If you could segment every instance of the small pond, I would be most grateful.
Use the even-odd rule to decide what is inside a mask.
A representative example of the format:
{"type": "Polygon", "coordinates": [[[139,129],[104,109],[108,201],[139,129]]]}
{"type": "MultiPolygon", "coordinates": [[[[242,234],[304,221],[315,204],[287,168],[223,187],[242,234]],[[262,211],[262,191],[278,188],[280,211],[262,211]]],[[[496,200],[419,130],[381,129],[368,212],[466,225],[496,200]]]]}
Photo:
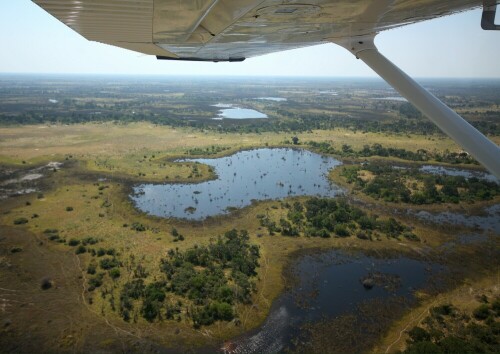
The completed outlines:
{"type": "Polygon", "coordinates": [[[219,109],[218,117],[214,118],[215,119],[261,119],[269,117],[265,114],[254,109],[242,108],[230,104],[219,103],[212,106],[216,107],[221,109],[219,109]]]}
{"type": "Polygon", "coordinates": [[[182,161],[203,163],[214,167],[218,179],[199,183],[177,184],[172,183],[162,184],[144,184],[134,187],[131,197],[139,209],[151,215],[199,220],[208,217],[228,213],[230,208],[240,208],[250,205],[253,200],[266,200],[305,195],[331,197],[341,194],[343,190],[329,181],[327,177],[328,171],[342,163],[334,158],[319,155],[305,150],[280,148],[276,149],[265,148],[239,152],[230,156],[214,159],[187,159],[182,161]]]}
{"type": "Polygon", "coordinates": [[[393,101],[404,102],[408,102],[406,98],[399,96],[394,96],[392,97],[387,97],[371,98],[373,100],[393,101]]]}
{"type": "Polygon", "coordinates": [[[383,259],[362,255],[352,256],[333,249],[320,254],[301,256],[292,268],[293,274],[298,278],[296,284],[282,295],[273,303],[270,314],[260,328],[230,341],[235,353],[275,353],[287,348],[293,348],[293,339],[299,337],[301,326],[309,322],[315,322],[349,313],[355,313],[358,306],[367,301],[374,300],[386,301],[397,296],[410,302],[414,301],[414,291],[427,285],[431,275],[439,273],[443,268],[439,265],[403,257],[391,259],[383,259]],[[367,279],[372,279],[371,287],[363,286],[367,279]]]}
{"type": "Polygon", "coordinates": [[[282,102],[287,101],[287,99],[282,97],[258,97],[260,98],[256,98],[260,100],[265,100],[277,102],[282,102]]]}

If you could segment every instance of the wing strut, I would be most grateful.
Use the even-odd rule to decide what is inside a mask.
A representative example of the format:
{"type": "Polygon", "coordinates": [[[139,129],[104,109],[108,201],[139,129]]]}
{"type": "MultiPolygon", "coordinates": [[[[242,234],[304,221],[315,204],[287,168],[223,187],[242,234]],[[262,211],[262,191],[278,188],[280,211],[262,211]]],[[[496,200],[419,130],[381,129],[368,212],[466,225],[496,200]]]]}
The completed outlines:
{"type": "Polygon", "coordinates": [[[380,53],[373,42],[374,36],[359,38],[335,43],[351,51],[355,56],[363,61],[404,97],[413,104],[444,132],[473,156],[494,175],[500,179],[500,148],[446,105],[416,82],[380,53]]]}

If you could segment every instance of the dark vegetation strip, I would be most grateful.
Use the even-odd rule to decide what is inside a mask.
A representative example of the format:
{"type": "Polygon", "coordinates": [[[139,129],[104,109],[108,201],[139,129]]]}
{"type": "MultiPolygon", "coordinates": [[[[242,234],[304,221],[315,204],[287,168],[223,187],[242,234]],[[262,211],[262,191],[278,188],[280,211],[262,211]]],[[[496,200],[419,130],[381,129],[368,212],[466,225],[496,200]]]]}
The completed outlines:
{"type": "Polygon", "coordinates": [[[369,240],[379,239],[383,235],[389,238],[398,238],[403,237],[412,241],[419,241],[419,237],[412,233],[411,228],[402,224],[394,218],[382,219],[375,215],[370,215],[359,208],[350,205],[346,199],[339,198],[335,199],[313,197],[303,204],[297,201],[291,205],[287,202],[282,203],[282,207],[288,210],[286,218],[282,216],[279,220],[275,220],[268,214],[259,214],[260,224],[267,229],[270,235],[280,234],[284,236],[298,237],[302,234],[306,237],[320,237],[324,238],[335,237],[349,237],[353,235],[360,239],[369,240]]]}
{"type": "Polygon", "coordinates": [[[341,174],[354,188],[371,197],[389,202],[397,203],[401,202],[419,205],[425,204],[471,202],[492,199],[500,194],[500,184],[474,177],[470,178],[459,176],[436,175],[422,172],[416,168],[398,168],[380,163],[369,162],[363,166],[344,166],[341,174]],[[374,177],[366,180],[362,178],[360,171],[369,171],[374,177]]]}
{"type": "Polygon", "coordinates": [[[343,144],[340,150],[335,148],[330,144],[326,142],[315,142],[311,141],[306,143],[316,151],[325,154],[331,154],[347,158],[366,158],[375,156],[382,157],[392,157],[410,161],[424,162],[433,160],[439,162],[454,164],[474,164],[478,165],[478,162],[466,152],[451,152],[447,151],[443,153],[439,153],[423,149],[420,149],[415,152],[407,150],[403,148],[387,148],[378,143],[370,145],[365,145],[362,150],[356,151],[348,144],[343,144]]]}
{"type": "MultiPolygon", "coordinates": [[[[154,102],[129,102],[115,103],[109,107],[95,104],[91,102],[79,103],[73,100],[64,100],[61,106],[42,106],[43,108],[21,104],[11,112],[0,112],[0,123],[9,125],[14,124],[45,124],[49,123],[72,124],[78,124],[92,122],[110,122],[125,123],[143,121],[175,127],[188,127],[225,133],[299,132],[306,132],[311,130],[343,128],[363,132],[396,133],[431,135],[444,135],[440,130],[409,103],[397,103],[390,107],[398,113],[398,118],[382,116],[378,119],[371,119],[376,115],[381,113],[361,107],[355,109],[339,107],[329,109],[339,110],[343,113],[309,113],[306,107],[299,106],[294,108],[290,101],[290,107],[276,109],[271,116],[279,119],[259,120],[250,119],[246,120],[230,120],[215,121],[210,119],[217,112],[210,112],[210,102],[199,101],[200,108],[191,101],[187,103],[190,107],[179,110],[172,107],[165,107],[161,109],[154,109],[154,102]]],[[[475,119],[470,122],[485,134],[500,135],[500,125],[496,120],[495,110],[484,113],[475,112],[472,116],[482,115],[482,120],[475,119]]],[[[184,102],[173,101],[173,106],[184,102]]]]}

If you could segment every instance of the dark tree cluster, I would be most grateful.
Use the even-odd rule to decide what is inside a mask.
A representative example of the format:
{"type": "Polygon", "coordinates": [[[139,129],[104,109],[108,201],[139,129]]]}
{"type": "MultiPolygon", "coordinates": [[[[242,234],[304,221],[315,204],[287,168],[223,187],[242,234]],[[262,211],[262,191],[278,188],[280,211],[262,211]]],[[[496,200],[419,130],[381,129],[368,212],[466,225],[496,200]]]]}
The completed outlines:
{"type": "Polygon", "coordinates": [[[478,164],[478,162],[468,154],[464,152],[451,152],[447,151],[440,153],[432,152],[424,149],[420,149],[415,152],[400,148],[385,147],[378,143],[370,145],[365,145],[361,150],[357,151],[353,150],[351,146],[346,144],[342,145],[341,150],[337,149],[329,143],[325,142],[317,142],[311,141],[307,143],[317,152],[325,154],[330,154],[344,157],[365,158],[374,156],[387,157],[392,157],[410,161],[421,161],[421,162],[433,160],[453,164],[478,164]]]}
{"type": "Polygon", "coordinates": [[[212,145],[210,148],[204,148],[206,149],[200,148],[195,148],[187,150],[185,154],[187,155],[196,156],[200,156],[215,155],[222,152],[230,149],[230,147],[212,145]]]}
{"type": "Polygon", "coordinates": [[[230,321],[236,316],[233,306],[237,303],[249,303],[251,299],[251,294],[255,287],[253,278],[256,274],[260,254],[258,246],[249,244],[249,234],[246,230],[238,231],[233,229],[213,240],[206,246],[199,245],[182,252],[178,250],[170,250],[162,260],[160,268],[165,278],[147,285],[141,278],[127,282],[122,289],[120,297],[120,312],[125,320],[130,319],[130,312],[134,307],[134,300],[142,300],[141,309],[141,314],[146,320],[151,321],[166,319],[175,319],[180,320],[181,313],[191,320],[195,327],[209,325],[216,321],[230,321]],[[167,293],[172,294],[168,299],[167,293]],[[177,301],[173,299],[184,299],[177,301]]]}
{"type": "Polygon", "coordinates": [[[495,182],[474,177],[468,178],[461,176],[450,176],[425,173],[415,168],[395,168],[389,165],[375,163],[371,163],[364,166],[350,166],[343,169],[342,176],[346,178],[347,182],[353,184],[364,193],[374,198],[396,203],[401,202],[420,205],[438,203],[458,203],[462,201],[473,202],[471,201],[490,200],[500,194],[500,185],[495,182]],[[369,171],[375,176],[367,181],[358,176],[361,170],[369,171]]]}
{"type": "Polygon", "coordinates": [[[303,204],[299,202],[294,202],[292,206],[284,202],[283,207],[288,208],[287,218],[281,218],[278,225],[267,215],[258,215],[261,226],[266,227],[271,236],[278,232],[285,236],[299,236],[301,232],[308,237],[321,237],[326,238],[334,236],[339,237],[347,237],[354,235],[361,239],[372,239],[375,232],[384,234],[388,237],[397,238],[401,236],[413,241],[419,241],[418,237],[411,232],[411,229],[405,226],[393,218],[382,220],[376,216],[370,215],[360,209],[349,204],[346,199],[338,198],[333,199],[313,197],[309,199],[303,204]]]}

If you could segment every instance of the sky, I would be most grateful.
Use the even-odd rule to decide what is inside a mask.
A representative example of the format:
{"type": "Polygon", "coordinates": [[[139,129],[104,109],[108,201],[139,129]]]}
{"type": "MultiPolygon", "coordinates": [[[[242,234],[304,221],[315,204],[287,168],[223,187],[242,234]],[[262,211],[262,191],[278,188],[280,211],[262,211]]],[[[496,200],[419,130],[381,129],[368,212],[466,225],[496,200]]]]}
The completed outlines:
{"type": "MultiPolygon", "coordinates": [[[[241,63],[202,63],[159,61],[154,57],[98,43],[88,41],[28,0],[0,0],[0,73],[42,73],[165,75],[292,76],[349,77],[376,77],[374,72],[344,49],[333,44],[328,44],[277,53],[249,59],[241,63]]],[[[382,32],[375,41],[381,53],[413,77],[500,78],[500,31],[483,31],[480,26],[481,10],[477,9],[462,13],[382,32]]]]}

